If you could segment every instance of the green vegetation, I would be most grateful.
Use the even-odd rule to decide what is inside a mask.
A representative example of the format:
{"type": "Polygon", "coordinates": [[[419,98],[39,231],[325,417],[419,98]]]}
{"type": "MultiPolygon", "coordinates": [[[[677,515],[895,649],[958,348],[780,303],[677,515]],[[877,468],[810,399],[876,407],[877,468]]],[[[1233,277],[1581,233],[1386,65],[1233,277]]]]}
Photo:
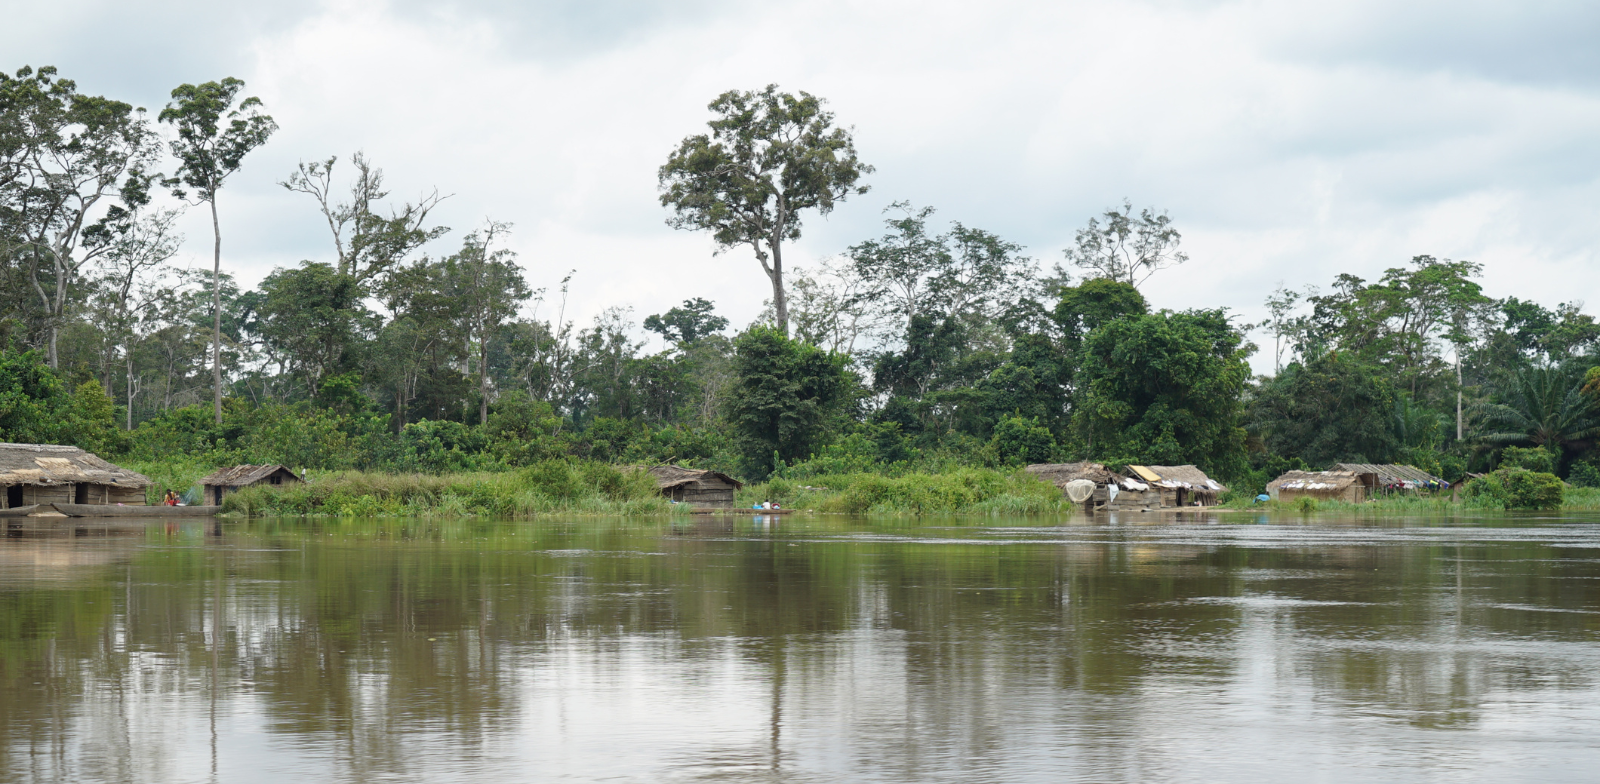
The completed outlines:
{"type": "MultiPolygon", "coordinates": [[[[669,225],[708,233],[722,252],[754,255],[772,290],[770,310],[748,325],[732,325],[702,296],[636,322],[620,302],[583,327],[566,320],[569,275],[553,294],[533,284],[506,240],[513,225],[494,219],[442,246],[450,228],[434,224],[438,192],[408,203],[390,199],[383,170],[365,156],[312,158],[283,174],[284,195],[330,232],[324,252],[242,289],[224,270],[216,225],[205,239],[214,269],[201,276],[175,268],[180,193],[216,214],[219,189],[274,135],[275,123],[235,78],[178,87],[160,118],[176,133],[168,145],[132,105],[81,93],[52,69],[23,69],[0,78],[0,176],[0,440],[68,443],[145,467],[165,490],[219,465],[278,462],[300,470],[439,477],[508,475],[494,494],[520,498],[517,476],[550,463],[659,464],[718,469],[784,494],[784,481],[839,487],[809,504],[847,510],[1046,509],[1031,491],[996,480],[1028,462],[1192,463],[1250,499],[1281,471],[1346,461],[1410,463],[1452,481],[1510,466],[1600,486],[1600,324],[1575,301],[1548,306],[1483,292],[1481,264],[1422,255],[1373,279],[1337,274],[1326,290],[1276,291],[1266,296],[1270,321],[1251,327],[1221,308],[1161,309],[1139,290],[1153,274],[1190,261],[1171,216],[1126,202],[1087,220],[1053,266],[999,235],[900,200],[887,208],[882,233],[844,246],[813,268],[785,268],[782,251],[800,237],[803,216],[826,214],[865,191],[871,169],[820,97],[777,90],[728,91],[712,102],[706,132],[687,136],[656,173],[669,225]],[[1272,348],[1271,376],[1251,377],[1252,331],[1272,348]]],[[[1549,504],[1548,483],[1516,476],[1503,504],[1549,504]]],[[[384,510],[471,494],[394,492],[372,495],[384,510]]],[[[545,507],[532,500],[474,506],[517,513],[545,507]]]]}
{"type": "Polygon", "coordinates": [[[1508,510],[1552,510],[1561,508],[1563,504],[1564,487],[1562,481],[1553,474],[1529,470],[1521,467],[1505,467],[1467,483],[1464,493],[1470,498],[1481,499],[1489,505],[1495,505],[1508,510]]]}
{"type": "Polygon", "coordinates": [[[746,486],[736,496],[736,505],[747,507],[768,500],[786,508],[834,513],[889,515],[918,515],[940,513],[998,515],[1072,512],[1072,506],[1054,486],[1021,471],[1003,472],[990,469],[956,468],[941,473],[909,472],[893,476],[864,472],[809,475],[804,481],[778,476],[764,483],[746,486]]]}
{"type": "Polygon", "coordinates": [[[246,488],[224,498],[224,512],[254,516],[476,516],[521,517],[558,512],[618,515],[664,515],[688,511],[661,498],[653,478],[642,472],[625,471],[596,462],[551,459],[515,471],[462,473],[440,476],[421,474],[402,475],[347,471],[315,477],[315,481],[300,485],[246,488]]]}

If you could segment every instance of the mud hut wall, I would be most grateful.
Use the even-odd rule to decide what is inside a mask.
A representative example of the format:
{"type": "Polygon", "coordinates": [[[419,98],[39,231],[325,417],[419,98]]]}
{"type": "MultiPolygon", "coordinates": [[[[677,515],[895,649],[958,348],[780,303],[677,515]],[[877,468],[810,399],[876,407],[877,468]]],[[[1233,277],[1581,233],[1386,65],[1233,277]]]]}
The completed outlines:
{"type": "Polygon", "coordinates": [[[129,488],[114,486],[106,486],[108,493],[107,504],[138,505],[147,505],[147,500],[145,490],[138,488],[129,488]]]}
{"type": "Polygon", "coordinates": [[[662,489],[663,495],[674,501],[704,507],[731,507],[734,502],[734,486],[716,477],[707,478],[662,489]]]}
{"type": "Polygon", "coordinates": [[[22,498],[22,505],[65,503],[74,503],[73,485],[67,484],[62,485],[44,486],[29,485],[23,487],[22,498]]]}

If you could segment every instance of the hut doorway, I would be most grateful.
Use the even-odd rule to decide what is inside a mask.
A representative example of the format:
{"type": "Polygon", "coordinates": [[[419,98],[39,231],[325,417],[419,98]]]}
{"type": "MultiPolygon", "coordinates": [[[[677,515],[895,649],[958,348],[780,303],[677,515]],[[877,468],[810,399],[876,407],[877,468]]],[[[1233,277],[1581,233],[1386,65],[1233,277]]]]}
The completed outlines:
{"type": "Polygon", "coordinates": [[[23,505],[23,487],[19,485],[10,485],[6,489],[7,508],[15,508],[23,505]]]}
{"type": "Polygon", "coordinates": [[[73,495],[75,504],[89,504],[89,485],[82,483],[74,484],[74,493],[73,495]]]}

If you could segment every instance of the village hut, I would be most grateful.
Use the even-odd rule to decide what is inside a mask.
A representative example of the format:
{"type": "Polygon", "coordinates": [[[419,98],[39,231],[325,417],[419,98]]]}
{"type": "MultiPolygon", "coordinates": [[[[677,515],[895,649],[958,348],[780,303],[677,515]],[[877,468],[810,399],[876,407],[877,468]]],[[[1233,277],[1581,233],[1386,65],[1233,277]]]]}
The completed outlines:
{"type": "Polygon", "coordinates": [[[303,483],[304,479],[287,467],[278,464],[264,465],[253,465],[246,464],[218,470],[198,481],[205,489],[205,504],[220,506],[225,495],[246,487],[259,485],[270,486],[278,486],[303,483]]]}
{"type": "Polygon", "coordinates": [[[728,475],[717,471],[691,469],[670,465],[659,465],[646,469],[655,478],[660,493],[671,501],[688,504],[696,508],[732,508],[734,504],[734,492],[744,484],[728,475]]]}
{"type": "Polygon", "coordinates": [[[1128,472],[1161,493],[1161,507],[1213,506],[1217,504],[1221,493],[1226,492],[1228,488],[1212,479],[1194,465],[1168,466],[1150,466],[1128,465],[1128,472]]]}
{"type": "Polygon", "coordinates": [[[146,505],[145,490],[152,481],[143,475],[114,465],[93,454],[73,446],[0,443],[0,488],[4,488],[4,497],[0,499],[0,508],[13,508],[39,504],[146,505]]]}
{"type": "Polygon", "coordinates": [[[1290,501],[1305,497],[1321,500],[1337,500],[1355,503],[1365,501],[1368,496],[1366,487],[1356,473],[1345,471],[1305,471],[1291,470],[1266,485],[1267,493],[1273,500],[1290,501]]]}
{"type": "Polygon", "coordinates": [[[1085,462],[1063,464],[1036,464],[1025,467],[1027,472],[1056,485],[1070,501],[1084,505],[1084,512],[1107,511],[1141,511],[1161,508],[1161,493],[1145,483],[1109,470],[1101,463],[1085,462]]]}
{"type": "Polygon", "coordinates": [[[1408,465],[1388,464],[1336,463],[1327,470],[1334,471],[1354,473],[1366,489],[1368,497],[1385,493],[1395,493],[1407,491],[1449,489],[1449,483],[1420,469],[1408,465]]]}

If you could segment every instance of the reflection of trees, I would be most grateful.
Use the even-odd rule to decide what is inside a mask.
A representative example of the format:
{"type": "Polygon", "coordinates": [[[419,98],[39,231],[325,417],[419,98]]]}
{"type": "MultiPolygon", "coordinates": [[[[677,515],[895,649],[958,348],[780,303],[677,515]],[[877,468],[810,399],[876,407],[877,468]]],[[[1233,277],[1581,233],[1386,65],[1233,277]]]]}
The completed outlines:
{"type": "MultiPolygon", "coordinates": [[[[743,696],[767,715],[761,743],[724,751],[724,758],[780,767],[814,718],[850,708],[835,719],[859,765],[895,764],[908,771],[941,758],[994,759],[1022,729],[1068,725],[1085,754],[1115,766],[1148,721],[1194,707],[1175,700],[1196,682],[1223,686],[1261,677],[1284,699],[1355,701],[1422,727],[1473,722],[1485,695],[1498,690],[1588,686],[1594,677],[1540,656],[1508,657],[1479,643],[1487,639],[1592,640],[1592,614],[1518,611],[1504,606],[1588,607],[1582,577],[1594,568],[1548,545],[1267,548],[1154,544],[1134,529],[1085,541],[996,545],[956,530],[944,543],[749,535],[748,524],[595,525],[331,521],[282,527],[256,523],[210,547],[179,539],[124,549],[106,563],[79,564],[72,582],[0,583],[0,779],[38,765],[39,749],[61,749],[65,736],[91,737],[102,752],[71,760],[59,754],[48,768],[120,763],[97,777],[137,779],[162,766],[161,752],[136,745],[139,693],[257,705],[272,733],[330,744],[352,778],[408,775],[410,732],[446,733],[458,748],[472,749],[513,731],[531,709],[528,681],[564,666],[552,652],[581,652],[601,674],[638,667],[623,654],[643,648],[662,660],[649,677],[665,677],[731,653],[762,680],[743,696]]],[[[812,534],[836,533],[823,521],[812,534]]]]}

